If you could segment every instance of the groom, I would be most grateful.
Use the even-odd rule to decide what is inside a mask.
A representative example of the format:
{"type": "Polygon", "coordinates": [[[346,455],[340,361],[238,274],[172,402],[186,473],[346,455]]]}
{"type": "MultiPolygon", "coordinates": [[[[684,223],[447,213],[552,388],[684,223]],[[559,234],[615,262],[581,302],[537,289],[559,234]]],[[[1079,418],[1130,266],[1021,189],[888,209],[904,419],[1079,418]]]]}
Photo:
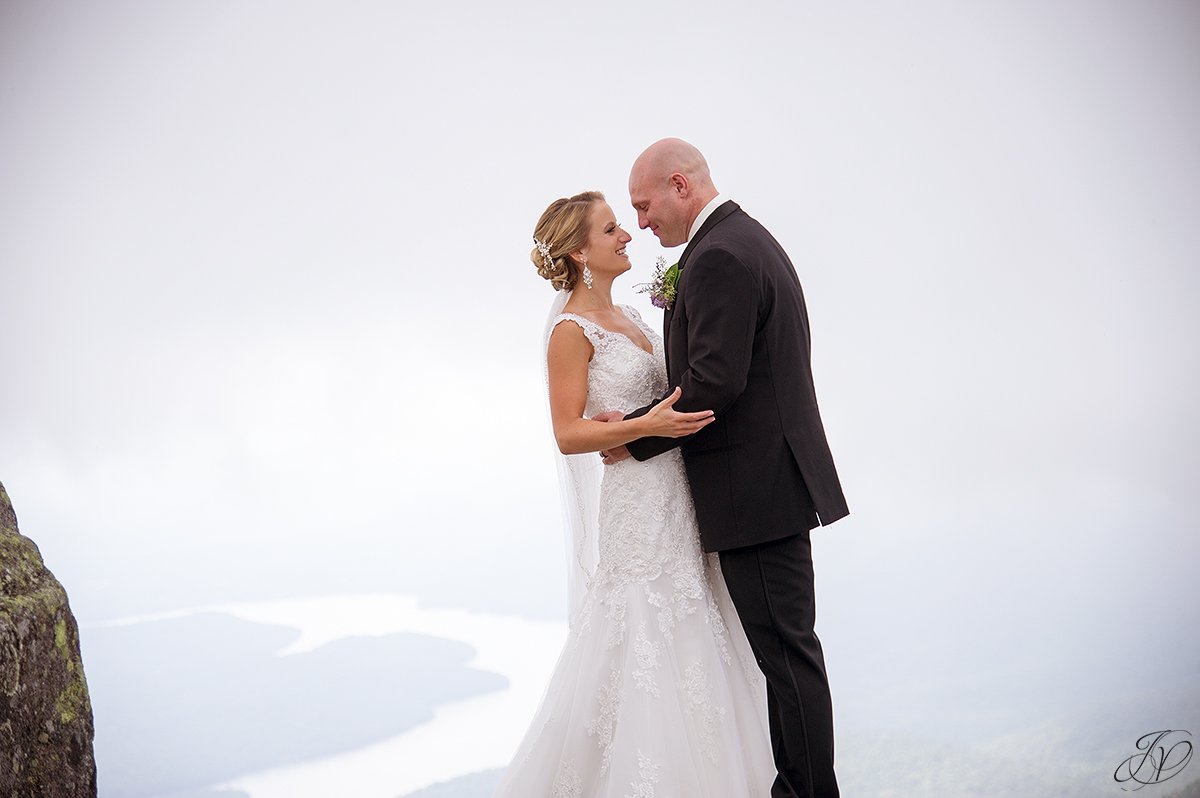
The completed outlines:
{"type": "MultiPolygon", "coordinates": [[[[608,464],[630,456],[644,461],[679,445],[690,481],[704,550],[719,552],[723,575],[767,684],[772,746],[778,774],[771,791],[772,798],[830,798],[839,795],[834,769],[832,705],[821,645],[814,631],[815,606],[809,529],[841,519],[848,511],[819,414],[811,369],[808,315],[797,274],[785,251],[766,229],[715,190],[704,156],[684,140],[666,139],[653,144],[634,162],[628,186],[640,229],[650,228],[665,248],[688,243],[680,259],[676,297],[664,316],[664,336],[669,385],[683,388],[676,411],[714,410],[716,421],[691,437],[678,439],[650,437],[601,453],[608,464]]],[[[653,403],[626,416],[636,418],[649,410],[653,403]]]]}

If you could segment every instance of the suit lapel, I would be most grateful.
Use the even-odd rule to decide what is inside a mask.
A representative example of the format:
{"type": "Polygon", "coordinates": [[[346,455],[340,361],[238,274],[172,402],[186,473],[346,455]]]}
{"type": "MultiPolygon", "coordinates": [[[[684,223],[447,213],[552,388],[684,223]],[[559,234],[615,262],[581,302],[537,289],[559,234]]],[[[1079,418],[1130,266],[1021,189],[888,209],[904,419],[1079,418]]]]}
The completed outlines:
{"type": "MultiPolygon", "coordinates": [[[[679,278],[682,282],[682,272],[689,256],[698,243],[721,221],[741,208],[734,201],[730,200],[723,203],[715,209],[689,242],[678,262],[681,274],[679,278]]],[[[678,298],[664,313],[663,328],[663,338],[667,371],[668,375],[672,375],[670,357],[669,333],[678,298]]]]}
{"type": "Polygon", "coordinates": [[[669,380],[671,375],[671,362],[669,340],[669,333],[676,303],[672,302],[670,306],[664,311],[663,322],[663,330],[662,337],[666,369],[669,380]]]}

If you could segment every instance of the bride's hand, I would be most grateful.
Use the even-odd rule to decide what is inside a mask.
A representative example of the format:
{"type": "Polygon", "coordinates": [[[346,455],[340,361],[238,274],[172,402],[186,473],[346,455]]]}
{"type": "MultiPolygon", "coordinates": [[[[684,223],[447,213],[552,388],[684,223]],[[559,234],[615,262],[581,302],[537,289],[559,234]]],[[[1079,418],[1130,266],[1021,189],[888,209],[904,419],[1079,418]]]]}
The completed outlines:
{"type": "Polygon", "coordinates": [[[647,435],[676,438],[692,435],[715,420],[715,416],[712,410],[683,413],[675,411],[673,407],[681,395],[681,387],[676,387],[674,391],[651,409],[644,417],[650,426],[647,435]]]}

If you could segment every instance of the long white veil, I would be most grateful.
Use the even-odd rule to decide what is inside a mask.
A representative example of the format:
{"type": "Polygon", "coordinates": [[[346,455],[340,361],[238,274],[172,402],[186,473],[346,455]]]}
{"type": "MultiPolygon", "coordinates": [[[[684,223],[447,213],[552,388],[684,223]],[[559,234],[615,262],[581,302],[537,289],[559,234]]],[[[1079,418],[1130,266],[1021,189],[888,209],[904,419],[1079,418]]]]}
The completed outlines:
{"type": "MultiPolygon", "coordinates": [[[[603,466],[598,453],[564,455],[555,447],[555,456],[557,461],[567,560],[568,598],[568,616],[570,628],[574,631],[580,619],[580,614],[598,562],[598,518],[600,486],[603,466]]],[[[549,387],[547,353],[550,336],[554,327],[554,322],[571,296],[571,291],[558,291],[549,311],[543,335],[543,369],[549,415],[549,387]]]]}

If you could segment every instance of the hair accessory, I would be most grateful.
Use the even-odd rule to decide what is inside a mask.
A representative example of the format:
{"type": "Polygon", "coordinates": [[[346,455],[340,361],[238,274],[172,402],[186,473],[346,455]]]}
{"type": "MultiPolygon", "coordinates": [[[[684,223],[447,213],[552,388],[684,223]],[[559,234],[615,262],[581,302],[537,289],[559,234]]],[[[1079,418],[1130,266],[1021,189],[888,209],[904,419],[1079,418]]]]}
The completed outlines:
{"type": "Polygon", "coordinates": [[[533,240],[537,248],[543,259],[545,268],[550,271],[553,271],[554,264],[549,245],[534,237],[533,240]]]}

